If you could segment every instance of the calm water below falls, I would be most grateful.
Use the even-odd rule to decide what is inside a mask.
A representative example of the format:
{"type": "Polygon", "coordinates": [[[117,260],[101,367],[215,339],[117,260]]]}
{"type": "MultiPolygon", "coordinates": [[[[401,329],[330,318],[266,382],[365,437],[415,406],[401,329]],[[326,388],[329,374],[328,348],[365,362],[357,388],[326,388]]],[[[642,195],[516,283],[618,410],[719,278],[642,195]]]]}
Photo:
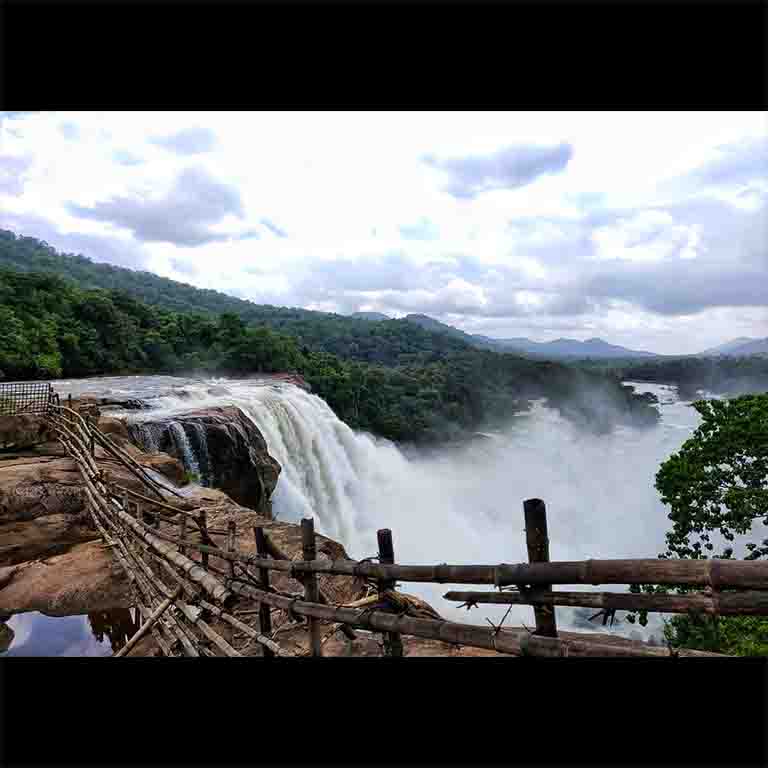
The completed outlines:
{"type": "Polygon", "coordinates": [[[122,647],[137,629],[130,610],[117,609],[111,611],[63,617],[51,617],[35,612],[14,615],[6,622],[14,634],[11,644],[3,656],[59,656],[110,656],[122,647]]]}

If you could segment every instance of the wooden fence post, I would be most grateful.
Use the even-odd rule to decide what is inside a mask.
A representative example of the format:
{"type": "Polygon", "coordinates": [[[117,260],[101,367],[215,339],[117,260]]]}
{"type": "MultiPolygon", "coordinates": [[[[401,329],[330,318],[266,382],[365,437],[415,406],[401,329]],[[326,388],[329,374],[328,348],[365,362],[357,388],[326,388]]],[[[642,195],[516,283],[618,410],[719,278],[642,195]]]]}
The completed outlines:
{"type": "MultiPolygon", "coordinates": [[[[527,548],[530,563],[541,562],[549,562],[549,546],[546,515],[546,509],[544,501],[535,498],[524,501],[524,512],[527,548]]],[[[536,626],[535,634],[549,637],[557,637],[557,631],[553,604],[534,607],[536,626]]],[[[536,591],[548,592],[552,590],[552,585],[537,585],[536,591]]]]}
{"type": "MultiPolygon", "coordinates": [[[[228,520],[228,537],[227,548],[229,552],[233,552],[235,550],[236,532],[236,520],[228,520]]],[[[235,579],[235,561],[230,559],[229,564],[231,578],[235,579]]]]}
{"type": "Polygon", "coordinates": [[[71,411],[72,407],[72,396],[71,391],[68,395],[68,407],[71,411]]]}
{"type": "MultiPolygon", "coordinates": [[[[183,541],[186,537],[187,527],[187,515],[183,513],[181,517],[180,530],[179,536],[183,541]]],[[[186,548],[182,543],[178,550],[181,554],[186,555],[186,548]]]]}
{"type": "MultiPolygon", "coordinates": [[[[209,543],[207,532],[207,514],[205,511],[201,511],[199,520],[200,526],[201,540],[204,545],[209,543]]],[[[207,552],[201,552],[201,559],[202,565],[204,568],[208,568],[209,556],[207,552]]]]}
{"type": "Polygon", "coordinates": [[[93,458],[95,455],[95,439],[93,431],[92,418],[90,413],[86,415],[86,423],[87,431],[89,436],[90,444],[90,453],[93,458]]]}
{"type": "MultiPolygon", "coordinates": [[[[394,553],[392,535],[390,529],[382,529],[377,531],[377,535],[379,552],[379,562],[386,565],[394,564],[394,553]]],[[[403,647],[400,633],[388,632],[383,633],[384,641],[385,655],[393,657],[403,657],[403,647]]],[[[387,590],[393,590],[395,587],[395,579],[380,579],[378,585],[380,596],[387,590]]]]}
{"type": "MultiPolygon", "coordinates": [[[[261,634],[267,637],[271,637],[272,630],[271,619],[271,608],[267,603],[259,602],[259,616],[260,630],[261,634]]],[[[269,555],[265,533],[261,526],[253,528],[254,535],[257,553],[260,557],[265,558],[269,555]]],[[[268,592],[270,590],[269,579],[269,569],[260,567],[259,571],[260,577],[264,591],[268,592]]],[[[265,646],[262,646],[262,656],[270,658],[275,656],[274,652],[265,646]]]]}
{"type": "MultiPolygon", "coordinates": [[[[316,557],[316,550],[314,528],[314,522],[312,518],[306,518],[301,520],[303,557],[304,561],[314,561],[316,557]]],[[[319,599],[317,577],[315,573],[306,573],[304,581],[305,601],[312,603],[318,603],[319,599]]],[[[317,618],[309,617],[309,626],[312,654],[317,657],[322,656],[322,650],[319,624],[317,618]]]]}

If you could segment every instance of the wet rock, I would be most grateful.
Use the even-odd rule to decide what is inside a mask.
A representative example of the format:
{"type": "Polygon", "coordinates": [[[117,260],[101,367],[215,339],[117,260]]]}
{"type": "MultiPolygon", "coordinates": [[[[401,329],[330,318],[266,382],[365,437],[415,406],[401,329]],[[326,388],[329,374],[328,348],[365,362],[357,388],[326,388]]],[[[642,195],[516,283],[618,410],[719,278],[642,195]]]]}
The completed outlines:
{"type": "Polygon", "coordinates": [[[163,453],[143,455],[140,462],[145,468],[152,469],[158,472],[177,486],[183,486],[186,474],[183,464],[178,459],[163,453]]]}
{"type": "Polygon", "coordinates": [[[176,415],[171,419],[159,419],[128,426],[132,436],[138,444],[144,444],[149,433],[160,451],[184,461],[186,470],[192,471],[190,453],[198,464],[203,483],[222,490],[239,504],[268,515],[271,509],[271,499],[281,468],[277,461],[268,453],[266,442],[256,425],[235,405],[202,409],[176,415]]]}
{"type": "Polygon", "coordinates": [[[98,428],[104,433],[113,436],[117,435],[126,439],[130,439],[127,425],[124,420],[112,417],[102,416],[98,422],[98,428]]]}
{"type": "MultiPolygon", "coordinates": [[[[82,414],[80,415],[90,414],[97,418],[100,416],[102,409],[116,408],[126,410],[143,410],[151,408],[150,404],[143,400],[134,398],[116,398],[85,394],[72,400],[72,408],[82,414]]],[[[68,399],[62,399],[61,404],[65,406],[69,405],[68,399]]]]}

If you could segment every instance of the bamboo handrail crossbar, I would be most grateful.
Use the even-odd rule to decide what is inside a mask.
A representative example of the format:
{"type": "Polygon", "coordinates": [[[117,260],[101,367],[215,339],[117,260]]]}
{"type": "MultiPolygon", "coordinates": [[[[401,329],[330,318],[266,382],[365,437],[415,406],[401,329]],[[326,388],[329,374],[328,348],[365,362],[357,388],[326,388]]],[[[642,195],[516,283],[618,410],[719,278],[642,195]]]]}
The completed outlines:
{"type": "MultiPolygon", "coordinates": [[[[290,562],[290,558],[278,547],[269,535],[265,533],[264,538],[267,550],[274,559],[288,561],[290,562]]],[[[342,625],[340,628],[347,638],[354,641],[358,637],[353,629],[347,625],[342,625]]],[[[318,587],[319,602],[326,604],[332,604],[324,590],[320,587],[318,587]]],[[[295,576],[297,581],[303,585],[304,579],[304,575],[300,573],[295,576]]]]}
{"type": "Polygon", "coordinates": [[[149,531],[145,525],[135,520],[125,512],[118,509],[116,513],[123,523],[148,544],[156,552],[162,555],[184,572],[189,580],[200,585],[213,599],[222,603],[228,603],[231,594],[221,582],[203,569],[201,565],[176,551],[162,540],[162,538],[171,538],[166,536],[161,537],[149,531]]]}
{"type": "Polygon", "coordinates": [[[751,591],[702,593],[683,595],[672,595],[596,592],[514,592],[493,592],[449,591],[443,597],[447,600],[472,604],[491,604],[548,605],[631,611],[643,610],[664,613],[681,613],[698,612],[710,615],[768,615],[768,591],[751,591]]]}
{"type": "MultiPolygon", "coordinates": [[[[526,631],[497,630],[444,620],[423,619],[381,612],[330,606],[290,599],[264,592],[248,585],[234,584],[233,591],[293,613],[339,623],[345,623],[364,629],[394,632],[423,638],[440,640],[448,643],[483,648],[513,655],[570,656],[637,656],[666,657],[676,654],[667,649],[639,646],[616,646],[605,644],[549,638],[531,635],[526,631]]],[[[708,656],[722,656],[707,652],[687,651],[685,655],[708,656]]]]}
{"type": "Polygon", "coordinates": [[[730,588],[768,589],[768,561],[627,559],[619,560],[592,560],[490,565],[386,565],[346,560],[282,561],[237,551],[233,552],[164,534],[160,538],[227,560],[234,560],[264,568],[291,573],[313,573],[379,579],[392,579],[405,582],[488,584],[499,586],[549,584],[627,584],[650,583],[669,586],[682,585],[711,587],[715,589],[730,588]]]}
{"type": "Polygon", "coordinates": [[[126,487],[116,482],[115,487],[133,497],[148,504],[150,504],[160,508],[165,509],[174,514],[179,514],[191,517],[196,522],[200,515],[192,509],[187,509],[173,506],[164,501],[157,500],[149,497],[136,491],[126,487]]]}
{"type": "Polygon", "coordinates": [[[276,655],[286,657],[293,657],[294,654],[284,649],[272,640],[230,614],[226,613],[216,606],[211,604],[202,599],[199,604],[213,615],[225,621],[235,628],[239,630],[266,647],[276,655]]]}
{"type": "Polygon", "coordinates": [[[200,617],[199,613],[194,613],[193,608],[177,598],[175,602],[176,607],[180,610],[190,624],[196,626],[207,639],[215,645],[223,653],[229,657],[239,657],[243,656],[216,632],[200,617]]]}

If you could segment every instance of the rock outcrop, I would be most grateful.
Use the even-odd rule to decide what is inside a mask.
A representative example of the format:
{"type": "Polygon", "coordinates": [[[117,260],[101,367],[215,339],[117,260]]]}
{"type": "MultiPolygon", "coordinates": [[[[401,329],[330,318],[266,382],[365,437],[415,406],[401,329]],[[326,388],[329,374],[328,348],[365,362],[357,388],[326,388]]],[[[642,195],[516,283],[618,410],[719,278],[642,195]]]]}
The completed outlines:
{"type": "Polygon", "coordinates": [[[130,600],[128,581],[121,567],[100,540],[76,545],[64,553],[53,556],[6,567],[0,567],[0,614],[8,615],[30,611],[37,611],[52,616],[63,616],[88,613],[118,607],[127,607],[130,600]]]}
{"type": "Polygon", "coordinates": [[[129,426],[132,438],[146,449],[154,449],[182,460],[188,472],[198,470],[203,484],[223,491],[239,504],[271,517],[271,496],[277,483],[281,467],[268,451],[266,441],[254,423],[235,405],[194,410],[165,419],[149,420],[129,426]]]}
{"type": "Polygon", "coordinates": [[[43,415],[32,414],[21,414],[17,415],[0,415],[0,449],[19,449],[26,448],[51,441],[53,437],[49,424],[43,415]]]}
{"type": "Polygon", "coordinates": [[[3,622],[0,622],[0,653],[3,653],[9,649],[13,641],[15,633],[12,628],[3,622]]]}

